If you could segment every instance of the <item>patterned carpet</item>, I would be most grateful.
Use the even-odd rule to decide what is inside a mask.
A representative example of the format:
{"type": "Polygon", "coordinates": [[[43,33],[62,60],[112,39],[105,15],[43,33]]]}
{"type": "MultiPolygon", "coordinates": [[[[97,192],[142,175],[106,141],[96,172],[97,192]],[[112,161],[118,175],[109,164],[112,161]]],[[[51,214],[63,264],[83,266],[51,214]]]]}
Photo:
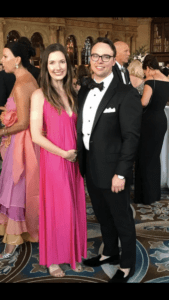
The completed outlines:
{"type": "MultiPolygon", "coordinates": [[[[133,277],[129,279],[128,283],[169,283],[169,192],[162,195],[161,201],[148,206],[132,204],[133,214],[135,219],[137,238],[137,248],[136,271],[133,277]]],[[[107,264],[96,268],[86,267],[82,264],[83,270],[79,273],[74,272],[69,265],[65,264],[61,265],[66,274],[65,278],[54,278],[50,276],[47,268],[39,265],[39,247],[38,243],[29,243],[29,242],[22,245],[11,259],[0,262],[0,282],[7,283],[107,283],[111,277],[112,278],[116,271],[118,266],[111,266],[107,264]]],[[[88,258],[93,257],[102,252],[103,246],[100,227],[95,217],[89,197],[86,191],[87,222],[88,226],[88,258]]],[[[0,238],[0,252],[2,252],[4,246],[0,238]]],[[[132,198],[132,191],[131,193],[131,200],[132,198]]]]}

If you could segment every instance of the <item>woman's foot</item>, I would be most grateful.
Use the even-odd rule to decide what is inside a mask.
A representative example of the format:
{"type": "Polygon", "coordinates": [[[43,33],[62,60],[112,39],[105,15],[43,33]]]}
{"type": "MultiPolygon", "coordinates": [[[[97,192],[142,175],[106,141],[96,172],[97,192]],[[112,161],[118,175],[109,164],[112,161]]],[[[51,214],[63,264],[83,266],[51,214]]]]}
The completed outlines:
{"type": "Polygon", "coordinates": [[[76,263],[76,268],[72,270],[76,272],[81,272],[83,268],[82,267],[80,263],[76,263]]]}
{"type": "Polygon", "coordinates": [[[51,276],[59,278],[61,278],[65,276],[65,274],[62,269],[61,269],[59,265],[53,264],[49,267],[49,272],[51,276]]]}
{"type": "Polygon", "coordinates": [[[7,259],[13,256],[15,252],[15,251],[19,246],[20,245],[15,245],[5,244],[5,247],[3,253],[0,254],[0,260],[5,259],[7,259]]]}

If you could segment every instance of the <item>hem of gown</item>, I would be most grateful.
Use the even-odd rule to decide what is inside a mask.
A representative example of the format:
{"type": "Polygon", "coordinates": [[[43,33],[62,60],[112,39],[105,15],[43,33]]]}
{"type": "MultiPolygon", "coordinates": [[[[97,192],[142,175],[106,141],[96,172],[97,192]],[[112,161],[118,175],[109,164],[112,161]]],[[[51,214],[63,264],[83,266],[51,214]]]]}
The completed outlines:
{"type": "Polygon", "coordinates": [[[17,222],[21,221],[25,221],[25,208],[20,207],[16,207],[12,206],[10,208],[6,208],[4,205],[0,204],[0,214],[2,214],[13,220],[17,222]]]}
{"type": "Polygon", "coordinates": [[[38,242],[38,238],[36,239],[32,238],[30,234],[28,233],[26,223],[25,221],[17,222],[8,218],[6,215],[0,214],[0,235],[4,237],[2,241],[4,243],[15,245],[19,245],[24,243],[25,242],[29,241],[30,242],[38,242]]]}
{"type": "MultiPolygon", "coordinates": [[[[39,260],[39,265],[40,265],[44,266],[48,268],[53,264],[59,265],[62,264],[68,264],[70,265],[72,269],[76,269],[76,263],[82,263],[82,259],[78,260],[77,258],[77,262],[76,260],[74,264],[74,262],[70,262],[69,260],[69,262],[64,260],[61,260],[57,262],[56,261],[52,263],[48,264],[49,263],[41,263],[39,260]]],[[[87,258],[87,256],[82,256],[83,258],[87,258]]]]}

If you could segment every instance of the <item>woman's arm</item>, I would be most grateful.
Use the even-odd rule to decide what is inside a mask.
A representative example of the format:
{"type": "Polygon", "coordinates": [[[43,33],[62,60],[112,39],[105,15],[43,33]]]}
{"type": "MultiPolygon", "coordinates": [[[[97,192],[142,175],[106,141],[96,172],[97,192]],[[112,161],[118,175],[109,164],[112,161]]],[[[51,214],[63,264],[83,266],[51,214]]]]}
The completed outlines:
{"type": "Polygon", "coordinates": [[[145,85],[144,88],[143,94],[141,100],[142,106],[147,106],[149,102],[152,95],[152,89],[149,85],[145,85]]]}
{"type": "Polygon", "coordinates": [[[153,90],[151,86],[147,84],[146,85],[146,81],[154,79],[154,77],[152,76],[148,76],[145,81],[144,89],[143,94],[141,100],[142,106],[144,107],[148,105],[153,92],[153,90]]]}
{"type": "Polygon", "coordinates": [[[31,107],[30,124],[30,128],[32,137],[32,141],[37,144],[41,147],[53,154],[60,156],[69,160],[72,161],[75,159],[76,155],[76,150],[72,150],[66,151],[60,148],[55,145],[44,136],[42,132],[43,128],[43,110],[44,100],[45,98],[41,89],[38,89],[32,94],[31,99],[31,107]]]}

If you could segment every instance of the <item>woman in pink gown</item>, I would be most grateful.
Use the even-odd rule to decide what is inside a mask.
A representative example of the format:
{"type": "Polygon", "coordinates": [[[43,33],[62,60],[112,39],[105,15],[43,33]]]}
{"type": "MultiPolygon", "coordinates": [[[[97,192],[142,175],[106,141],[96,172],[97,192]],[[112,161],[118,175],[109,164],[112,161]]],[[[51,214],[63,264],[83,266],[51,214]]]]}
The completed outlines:
{"type": "Polygon", "coordinates": [[[71,65],[65,49],[61,44],[52,44],[44,51],[41,68],[40,84],[41,88],[34,92],[31,99],[31,131],[33,142],[37,143],[41,148],[40,159],[40,204],[39,227],[39,263],[48,267],[51,275],[57,277],[62,277],[66,275],[62,270],[59,265],[67,262],[76,272],[81,271],[80,261],[87,256],[87,236],[86,215],[85,192],[83,179],[80,174],[78,163],[76,160],[77,153],[76,148],[76,142],[77,134],[76,130],[77,116],[77,106],[75,100],[76,94],[73,89],[72,84],[71,65]]]}
{"type": "Polygon", "coordinates": [[[30,117],[30,99],[31,95],[38,87],[37,83],[33,76],[28,72],[26,68],[29,63],[26,47],[17,42],[7,44],[3,51],[3,55],[2,62],[6,73],[14,73],[16,78],[15,84],[1,116],[2,123],[6,126],[0,130],[0,137],[2,137],[2,141],[0,149],[1,155],[3,159],[2,169],[0,177],[0,235],[4,236],[3,241],[6,244],[5,249],[0,256],[0,260],[10,258],[14,253],[16,248],[25,241],[38,242],[39,236],[38,226],[39,220],[38,216],[39,210],[39,167],[35,148],[39,147],[33,144],[32,141],[29,127],[30,117]]]}

